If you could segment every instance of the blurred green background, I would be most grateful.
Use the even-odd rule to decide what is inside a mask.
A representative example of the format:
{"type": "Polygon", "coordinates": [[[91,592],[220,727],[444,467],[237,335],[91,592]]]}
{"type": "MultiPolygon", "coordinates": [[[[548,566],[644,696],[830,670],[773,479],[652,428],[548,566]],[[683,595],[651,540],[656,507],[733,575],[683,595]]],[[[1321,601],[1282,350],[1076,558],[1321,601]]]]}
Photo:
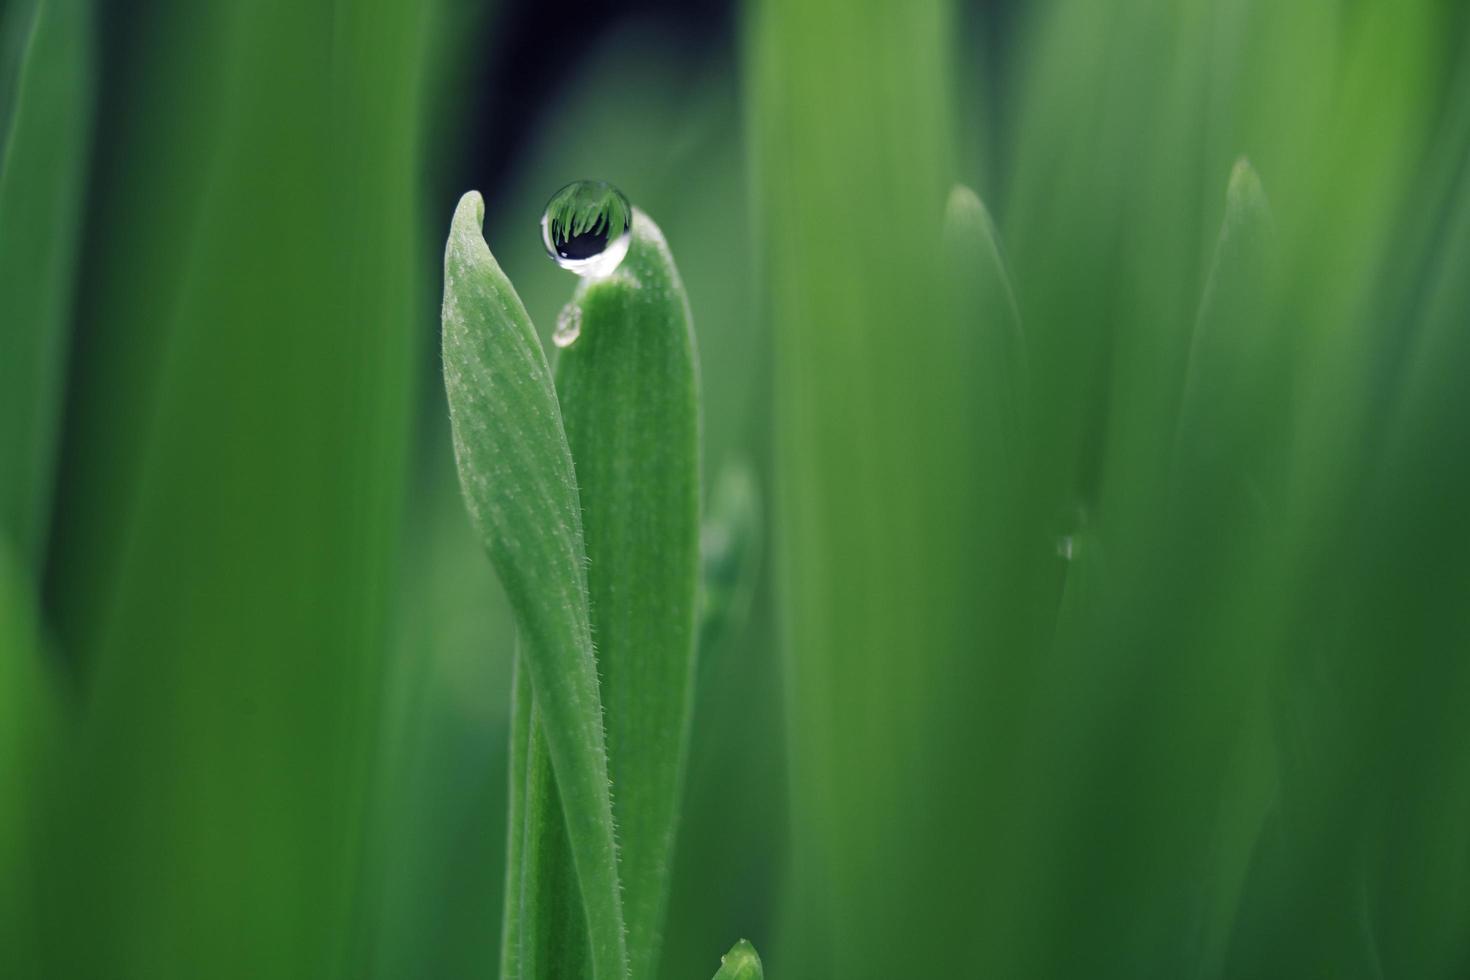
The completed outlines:
{"type": "Polygon", "coordinates": [[[545,336],[574,284],[543,255],[535,223],[549,194],[574,177],[610,180],[662,225],[689,290],[703,366],[706,493],[726,468],[749,466],[761,487],[765,559],[749,617],[701,655],[692,752],[661,977],[707,977],[739,935],[782,977],[1470,977],[1470,198],[1470,6],[1449,0],[994,0],[715,0],[540,4],[517,0],[0,0],[0,978],[489,978],[498,961],[511,648],[510,618],[460,502],[437,363],[440,254],[454,201],[468,188],[485,194],[487,240],[545,336]],[[978,191],[1000,232],[995,255],[941,230],[954,182],[978,191]],[[1016,311],[1026,356],[1003,364],[988,343],[1016,311]]]}

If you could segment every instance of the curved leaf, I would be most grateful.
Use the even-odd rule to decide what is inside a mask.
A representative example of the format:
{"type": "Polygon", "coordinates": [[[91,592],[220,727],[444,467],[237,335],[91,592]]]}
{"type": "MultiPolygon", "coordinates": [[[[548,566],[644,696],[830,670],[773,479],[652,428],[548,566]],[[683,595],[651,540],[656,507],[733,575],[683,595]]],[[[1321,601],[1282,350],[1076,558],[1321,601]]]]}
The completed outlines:
{"type": "Polygon", "coordinates": [[[471,191],[458,204],[446,248],[443,317],[444,373],[459,472],[469,511],[506,591],[518,625],[524,666],[529,676],[566,817],[567,832],[583,896],[596,978],[625,977],[627,964],[600,696],[590,634],[580,508],[571,459],[546,359],[524,307],[482,238],[483,200],[471,191]]]}

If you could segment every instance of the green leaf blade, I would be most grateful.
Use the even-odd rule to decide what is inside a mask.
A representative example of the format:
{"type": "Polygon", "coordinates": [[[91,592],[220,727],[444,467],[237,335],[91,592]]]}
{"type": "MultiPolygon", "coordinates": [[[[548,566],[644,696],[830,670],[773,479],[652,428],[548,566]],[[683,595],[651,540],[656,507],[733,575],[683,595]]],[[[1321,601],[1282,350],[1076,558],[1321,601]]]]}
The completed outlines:
{"type": "Polygon", "coordinates": [[[482,239],[483,200],[473,192],[465,195],[456,210],[445,254],[444,370],[456,455],[468,509],[504,586],[520,632],[522,651],[566,815],[567,831],[584,900],[596,977],[625,977],[627,961],[597,674],[592,652],[578,495],[549,368],[525,309],[482,239]]]}
{"type": "Polygon", "coordinates": [[[730,951],[721,958],[721,966],[712,980],[764,980],[763,964],[756,950],[747,940],[742,939],[733,946],[730,951]]]}
{"type": "Polygon", "coordinates": [[[700,685],[707,679],[713,652],[724,638],[738,632],[744,625],[749,614],[761,564],[763,532],[760,493],[753,472],[745,462],[738,461],[723,467],[711,492],[708,514],[702,523],[701,540],[702,581],[698,640],[700,685]]]}
{"type": "Polygon", "coordinates": [[[1266,470],[1274,462],[1272,448],[1280,449],[1274,423],[1285,411],[1289,351],[1274,309],[1276,254],[1274,222],[1260,178],[1248,161],[1240,159],[1232,172],[1221,231],[1191,340],[1190,357],[1180,411],[1174,466],[1176,504],[1197,512],[1222,506],[1260,496],[1270,478],[1266,470]]]}
{"type": "Polygon", "coordinates": [[[697,598],[699,589],[700,468],[699,385],[691,320],[684,288],[662,233],[646,215],[635,209],[630,253],[611,277],[583,281],[572,301],[581,312],[581,335],[558,359],[557,384],[583,505],[592,618],[607,718],[608,751],[621,853],[632,976],[653,976],[658,961],[691,715],[697,598]]]}
{"type": "MultiPolygon", "coordinates": [[[[966,422],[973,432],[963,450],[974,457],[981,473],[975,505],[978,516],[989,523],[980,561],[989,565],[1000,548],[999,532],[1014,525],[1020,474],[1024,468],[1030,380],[1026,339],[1011,277],[992,215],[975,192],[961,184],[952,188],[944,213],[942,235],[945,263],[946,315],[956,322],[949,338],[955,363],[963,365],[972,380],[966,422]]],[[[1013,574],[1013,570],[995,570],[1000,574],[1013,574]]]]}
{"type": "Polygon", "coordinates": [[[970,354],[983,374],[975,383],[987,394],[986,417],[999,421],[1006,429],[1013,464],[1028,395],[1029,369],[1025,337],[1011,279],[993,218],[976,193],[962,184],[953,187],[945,210],[943,237],[955,314],[976,321],[964,337],[975,347],[970,354]]]}
{"type": "Polygon", "coordinates": [[[39,974],[38,903],[41,881],[38,871],[37,848],[48,770],[56,765],[54,753],[58,725],[56,692],[46,667],[37,603],[21,565],[12,559],[11,550],[0,541],[0,870],[0,976],[31,976],[39,974]]]}
{"type": "Polygon", "coordinates": [[[14,541],[18,558],[33,568],[39,565],[48,527],[57,451],[75,255],[79,237],[83,179],[86,168],[92,103],[90,6],[78,0],[41,0],[6,10],[0,24],[6,34],[0,65],[6,92],[0,92],[0,229],[0,348],[0,457],[7,461],[0,479],[0,530],[14,541]]]}
{"type": "Polygon", "coordinates": [[[519,880],[508,896],[508,903],[517,906],[517,916],[506,937],[507,944],[515,944],[515,971],[503,974],[506,978],[583,977],[593,973],[587,928],[557,780],[548,753],[544,721],[532,703],[524,765],[523,817],[511,821],[522,833],[518,859],[519,880]]]}

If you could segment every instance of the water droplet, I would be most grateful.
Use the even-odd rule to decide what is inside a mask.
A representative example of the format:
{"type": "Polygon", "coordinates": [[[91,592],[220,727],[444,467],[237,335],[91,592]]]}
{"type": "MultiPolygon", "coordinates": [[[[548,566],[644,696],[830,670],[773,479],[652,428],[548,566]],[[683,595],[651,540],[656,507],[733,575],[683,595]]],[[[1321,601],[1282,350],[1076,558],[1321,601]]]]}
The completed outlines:
{"type": "Polygon", "coordinates": [[[552,337],[553,343],[560,348],[570,347],[580,336],[582,321],[582,311],[580,306],[573,302],[563,307],[558,316],[555,330],[552,337]]]}
{"type": "Polygon", "coordinates": [[[600,278],[610,275],[626,257],[631,239],[632,210],[627,199],[616,187],[601,181],[581,180],[564,186],[552,196],[541,219],[542,240],[547,252],[562,267],[586,278],[600,278]]]}
{"type": "Polygon", "coordinates": [[[1064,561],[1071,562],[1075,560],[1079,551],[1087,546],[1085,538],[1090,536],[1091,515],[1086,505],[1080,502],[1075,502],[1060,509],[1051,527],[1056,555],[1064,561]]]}

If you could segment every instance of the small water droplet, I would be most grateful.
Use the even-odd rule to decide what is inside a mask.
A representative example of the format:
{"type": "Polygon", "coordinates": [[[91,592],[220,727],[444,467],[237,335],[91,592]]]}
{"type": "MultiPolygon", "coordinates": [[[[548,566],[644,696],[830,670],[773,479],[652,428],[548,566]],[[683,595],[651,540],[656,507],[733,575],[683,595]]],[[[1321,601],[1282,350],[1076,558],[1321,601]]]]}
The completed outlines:
{"type": "Polygon", "coordinates": [[[614,272],[626,255],[631,241],[632,210],[627,198],[615,187],[603,181],[581,180],[568,184],[556,192],[549,201],[541,220],[542,240],[548,253],[561,267],[587,278],[602,278],[614,272]]]}
{"type": "Polygon", "coordinates": [[[1079,551],[1088,550],[1091,537],[1091,517],[1088,506],[1078,500],[1060,508],[1050,526],[1050,531],[1056,556],[1066,562],[1071,562],[1077,559],[1079,551]]]}
{"type": "Polygon", "coordinates": [[[582,321],[582,311],[580,306],[573,302],[563,307],[558,316],[555,330],[552,337],[553,343],[560,348],[570,347],[580,336],[582,321]]]}

